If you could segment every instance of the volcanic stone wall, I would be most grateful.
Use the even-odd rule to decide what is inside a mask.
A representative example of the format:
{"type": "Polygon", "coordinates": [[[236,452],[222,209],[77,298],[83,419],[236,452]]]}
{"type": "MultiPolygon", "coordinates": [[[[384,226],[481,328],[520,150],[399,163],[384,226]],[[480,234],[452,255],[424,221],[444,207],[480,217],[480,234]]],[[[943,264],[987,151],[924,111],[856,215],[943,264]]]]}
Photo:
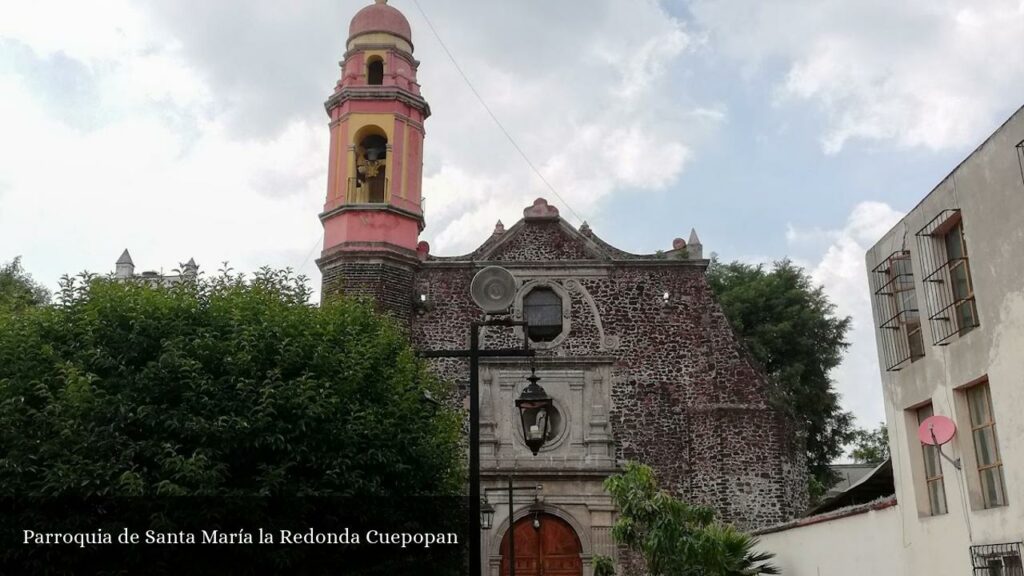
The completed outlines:
{"type": "MultiPolygon", "coordinates": [[[[412,343],[419,349],[467,349],[470,323],[483,317],[469,295],[472,276],[488,263],[509,267],[521,285],[535,281],[549,284],[570,301],[566,336],[552,345],[536,346],[542,371],[544,358],[556,357],[563,363],[578,360],[583,370],[596,358],[613,363],[608,404],[618,464],[632,459],[653,466],[663,486],[689,501],[713,506],[723,519],[745,529],[767,527],[802,513],[807,501],[804,449],[791,423],[770,405],[767,380],[735,337],[705,278],[706,261],[656,255],[631,255],[608,246],[587,231],[576,231],[559,219],[525,219],[507,232],[496,231],[476,252],[461,258],[429,258],[424,262],[354,259],[323,262],[325,295],[338,291],[369,296],[409,327],[412,343]],[[425,306],[412,304],[421,294],[426,296],[425,306]]],[[[469,363],[464,359],[440,359],[431,361],[438,376],[454,384],[449,401],[464,406],[469,363]]],[[[482,348],[519,347],[522,341],[508,329],[486,329],[481,336],[482,348]]]]}
{"type": "Polygon", "coordinates": [[[374,260],[346,260],[336,259],[328,263],[322,263],[322,292],[324,299],[336,294],[368,298],[375,302],[379,309],[390,314],[403,323],[408,322],[412,312],[414,294],[412,290],[414,275],[413,267],[400,261],[374,260]]]}
{"type": "MultiPolygon", "coordinates": [[[[744,528],[764,527],[790,518],[802,511],[806,501],[805,470],[800,443],[785,419],[768,404],[767,382],[736,339],[706,281],[703,263],[659,260],[593,262],[591,268],[584,262],[532,258],[576,249],[566,246],[538,248],[536,240],[508,244],[495,260],[509,267],[522,282],[540,270],[546,279],[561,286],[571,296],[570,333],[556,348],[538,351],[538,355],[583,360],[589,356],[614,356],[611,407],[612,432],[618,461],[637,460],[655,467],[662,485],[690,501],[715,506],[722,518],[744,528]]],[[[481,317],[469,294],[470,280],[481,265],[468,262],[425,263],[414,278],[415,292],[428,294],[434,309],[412,316],[411,335],[417,348],[467,348],[470,322],[481,317]]],[[[456,382],[466,382],[466,363],[449,361],[435,365],[439,375],[456,382]]],[[[514,347],[520,342],[507,330],[485,333],[483,345],[489,347],[514,347]]]]}

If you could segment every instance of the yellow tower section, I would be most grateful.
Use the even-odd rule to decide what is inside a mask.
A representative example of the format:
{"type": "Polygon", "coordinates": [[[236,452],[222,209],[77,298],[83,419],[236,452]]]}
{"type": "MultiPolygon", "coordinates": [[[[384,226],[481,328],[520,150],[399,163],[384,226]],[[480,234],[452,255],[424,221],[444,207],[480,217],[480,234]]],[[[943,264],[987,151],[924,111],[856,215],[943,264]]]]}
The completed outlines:
{"type": "Polygon", "coordinates": [[[414,59],[410,28],[406,19],[399,11],[380,0],[356,14],[352,21],[340,79],[325,106],[330,117],[330,149],[327,198],[321,218],[325,230],[324,257],[339,252],[384,251],[415,256],[419,233],[424,225],[421,189],[424,122],[429,115],[429,107],[421,95],[416,73],[419,63],[414,59]]]}

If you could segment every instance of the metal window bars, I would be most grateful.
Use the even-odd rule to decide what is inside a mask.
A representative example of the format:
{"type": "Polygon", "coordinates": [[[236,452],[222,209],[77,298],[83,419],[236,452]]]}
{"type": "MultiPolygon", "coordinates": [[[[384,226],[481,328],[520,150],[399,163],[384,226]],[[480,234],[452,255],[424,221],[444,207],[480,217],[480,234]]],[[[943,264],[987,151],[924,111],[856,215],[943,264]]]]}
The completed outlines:
{"type": "Polygon", "coordinates": [[[1024,568],[1022,568],[1021,549],[1021,542],[970,546],[970,552],[973,571],[974,576],[1024,576],[1024,568]]]}
{"type": "Polygon", "coordinates": [[[1015,146],[1021,175],[1022,185],[1024,185],[1024,140],[1023,140],[1015,146]]]}
{"type": "Polygon", "coordinates": [[[920,316],[917,304],[916,291],[909,250],[899,250],[891,254],[872,270],[870,277],[871,287],[876,301],[877,323],[879,327],[884,359],[887,371],[897,371],[903,368],[906,362],[914,360],[924,355],[924,348],[921,334],[920,316]]]}
{"type": "Polygon", "coordinates": [[[950,257],[946,245],[946,235],[961,222],[959,209],[945,209],[937,215],[916,234],[923,273],[923,283],[933,341],[934,345],[947,345],[953,336],[964,333],[979,325],[971,282],[968,256],[965,248],[960,256],[950,257]],[[958,280],[967,283],[968,289],[964,296],[956,296],[953,284],[958,280]],[[954,275],[962,275],[957,279],[954,275]]]}

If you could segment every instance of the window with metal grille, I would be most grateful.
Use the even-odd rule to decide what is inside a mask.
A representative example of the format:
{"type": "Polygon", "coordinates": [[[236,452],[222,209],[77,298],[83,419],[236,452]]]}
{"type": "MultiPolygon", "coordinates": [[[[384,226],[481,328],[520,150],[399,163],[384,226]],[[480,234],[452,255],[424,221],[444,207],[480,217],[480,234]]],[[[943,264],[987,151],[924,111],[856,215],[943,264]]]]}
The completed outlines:
{"type": "Polygon", "coordinates": [[[534,288],[523,298],[523,313],[528,325],[528,334],[531,340],[539,342],[544,342],[553,340],[562,332],[563,326],[562,318],[563,314],[563,307],[561,297],[550,288],[534,288]]]}
{"type": "MultiPolygon", "coordinates": [[[[932,516],[946,514],[948,510],[944,485],[944,480],[938,446],[922,444],[922,449],[924,462],[925,480],[929,503],[928,514],[932,516]]],[[[931,403],[916,409],[917,418],[919,426],[927,418],[933,415],[933,407],[931,403]]]]}
{"type": "Polygon", "coordinates": [[[963,335],[979,325],[964,229],[959,209],[947,209],[936,216],[917,233],[918,246],[924,275],[923,282],[928,307],[929,319],[934,344],[946,345],[954,335],[963,335]]]}
{"type": "Polygon", "coordinates": [[[1007,505],[1005,478],[998,443],[989,385],[985,382],[971,387],[966,390],[975,453],[984,507],[989,508],[1007,505]]]}
{"type": "Polygon", "coordinates": [[[872,270],[871,278],[873,293],[875,298],[880,336],[886,368],[888,371],[900,370],[908,360],[912,361],[925,355],[925,350],[910,251],[902,250],[893,253],[872,270]]]}
{"type": "Polygon", "coordinates": [[[1022,568],[1021,549],[1021,542],[971,546],[970,550],[973,572],[974,576],[1024,576],[1024,568],[1022,568]]]}

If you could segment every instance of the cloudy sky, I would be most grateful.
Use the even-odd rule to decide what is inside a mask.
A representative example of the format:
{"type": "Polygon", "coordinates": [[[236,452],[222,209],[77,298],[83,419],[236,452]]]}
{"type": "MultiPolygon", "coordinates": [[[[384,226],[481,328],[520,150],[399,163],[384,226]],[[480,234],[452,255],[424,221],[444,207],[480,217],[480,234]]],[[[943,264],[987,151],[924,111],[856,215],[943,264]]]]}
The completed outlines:
{"type": "MultiPolygon", "coordinates": [[[[425,238],[440,255],[467,252],[489,234],[498,218],[511,225],[533,197],[547,196],[574,225],[585,218],[599,235],[627,250],[653,252],[696,226],[707,250],[727,259],[767,262],[789,256],[813,272],[843,313],[854,316],[853,347],[836,377],[846,405],[868,426],[884,418],[862,258],[866,249],[1024,101],[1024,0],[660,0],[418,0],[475,87],[564,200],[553,198],[489,118],[431,33],[415,0],[391,0],[411,20],[424,93],[432,107],[425,153],[425,195],[430,200],[425,238]]],[[[322,104],[336,81],[350,17],[368,0],[94,0],[89,2],[36,0],[0,4],[0,263],[20,254],[34,277],[52,287],[64,272],[109,271],[126,246],[140,269],[171,269],[192,256],[208,271],[226,259],[237,269],[289,265],[320,281],[314,262],[320,247],[328,133],[322,104]]]]}

